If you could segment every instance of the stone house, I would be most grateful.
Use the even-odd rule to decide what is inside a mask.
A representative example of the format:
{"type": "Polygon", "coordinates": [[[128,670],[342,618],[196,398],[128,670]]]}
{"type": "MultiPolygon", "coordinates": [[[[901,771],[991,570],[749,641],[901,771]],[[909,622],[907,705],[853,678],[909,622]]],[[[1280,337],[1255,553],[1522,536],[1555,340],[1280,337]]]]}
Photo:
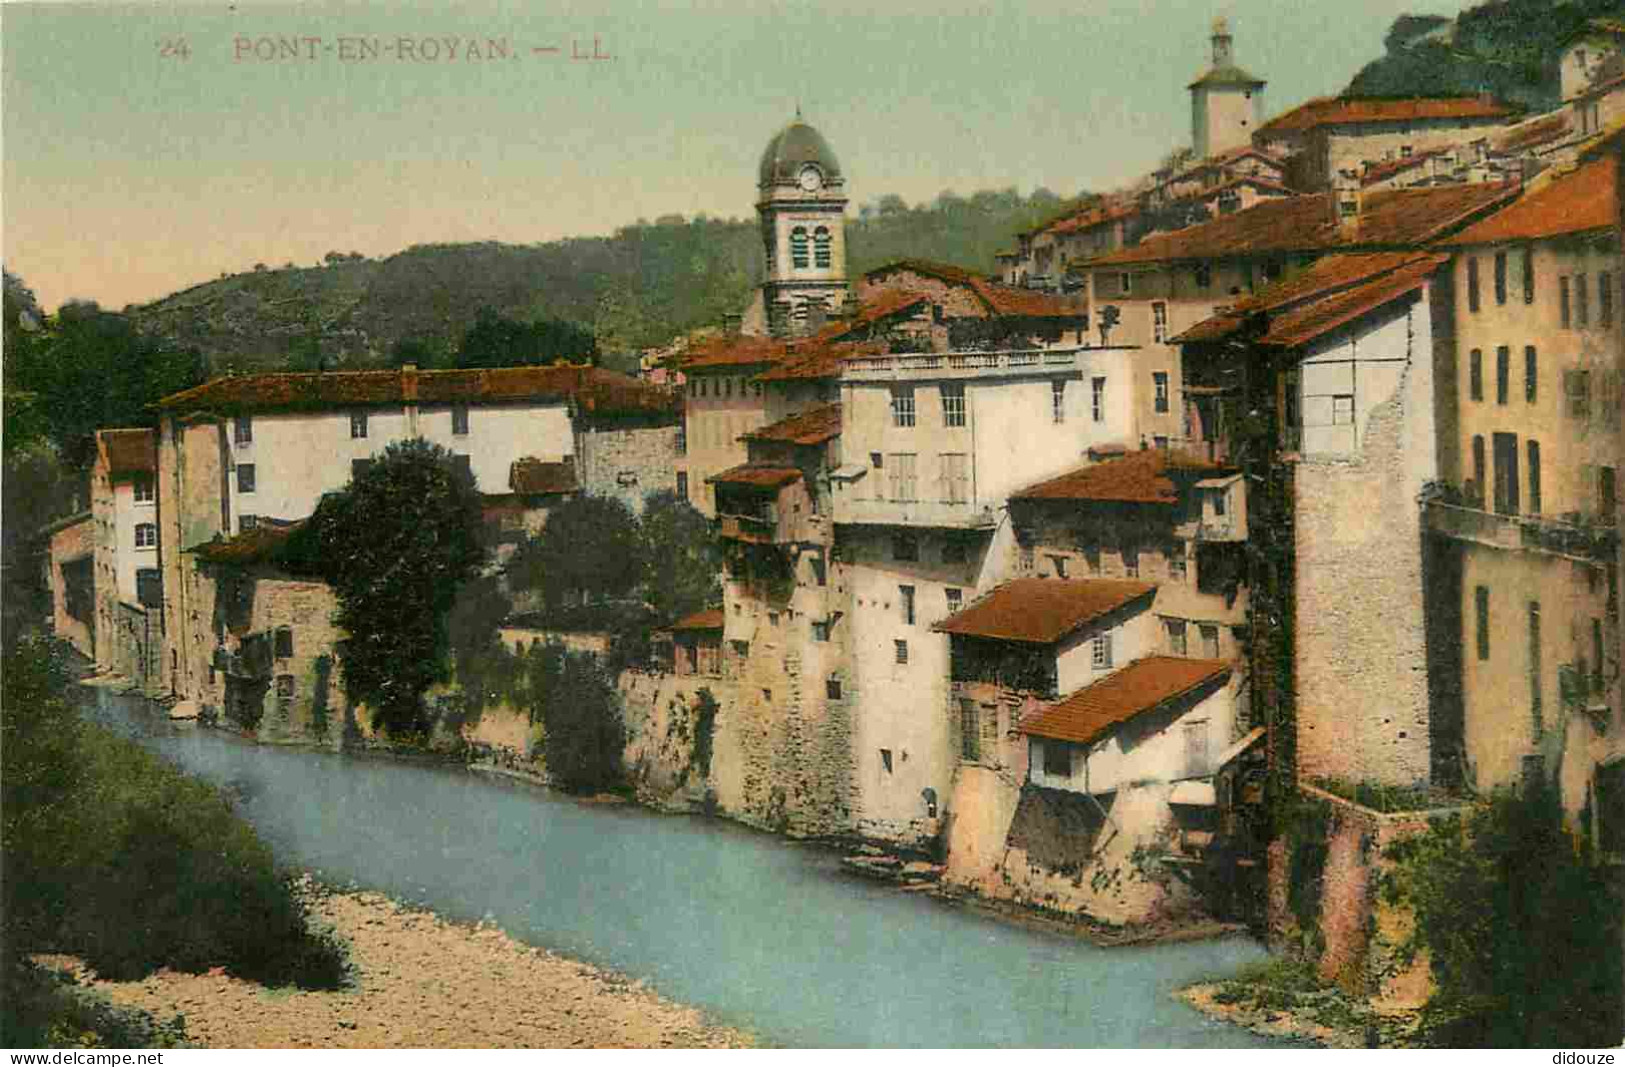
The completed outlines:
{"type": "Polygon", "coordinates": [[[1059,347],[1084,344],[1089,322],[1086,300],[1080,295],[1063,296],[1004,285],[957,266],[916,259],[903,259],[867,271],[857,286],[858,300],[868,303],[903,295],[927,298],[929,310],[922,306],[914,317],[889,335],[895,342],[900,334],[915,339],[916,351],[943,352],[980,348],[1059,347]]]}
{"type": "Polygon", "coordinates": [[[196,701],[212,690],[206,680],[215,634],[201,602],[213,598],[211,573],[192,571],[189,552],[219,538],[308,517],[323,493],[339,489],[387,444],[419,436],[446,447],[488,493],[500,526],[516,462],[527,459],[575,465],[577,478],[609,470],[634,469],[641,489],[666,479],[665,442],[676,439],[676,414],[668,391],[605,370],[567,365],[443,371],[415,370],[271,374],[221,378],[159,401],[158,475],[160,564],[163,575],[163,689],[196,701]],[[588,461],[577,452],[578,422],[585,446],[624,444],[625,437],[648,434],[652,444],[610,451],[616,458],[588,461]]]}
{"type": "Polygon", "coordinates": [[[1089,262],[1095,315],[1117,317],[1109,336],[1120,343],[1142,346],[1137,386],[1160,401],[1140,428],[1141,435],[1194,449],[1212,438],[1202,423],[1210,404],[1183,368],[1182,348],[1175,339],[1203,321],[1330,254],[1415,249],[1458,230],[1515,197],[1516,187],[1478,184],[1361,193],[1357,188],[1274,200],[1182,231],[1150,236],[1138,245],[1089,262]]]}
{"type": "Polygon", "coordinates": [[[1514,110],[1486,96],[1455,98],[1383,98],[1329,97],[1312,99],[1264,123],[1251,135],[1254,146],[1266,152],[1288,156],[1285,185],[1304,193],[1331,192],[1338,176],[1346,172],[1358,175],[1366,162],[1404,158],[1425,151],[1466,143],[1490,135],[1515,121],[1514,110]]]}
{"type": "Polygon", "coordinates": [[[48,539],[47,568],[47,584],[52,596],[52,632],[90,660],[95,658],[95,633],[98,615],[95,554],[97,531],[93,511],[86,510],[51,523],[43,532],[48,539]]]}
{"type": "Polygon", "coordinates": [[[101,430],[96,433],[97,449],[90,476],[91,508],[96,533],[94,555],[96,614],[94,649],[98,669],[119,673],[147,691],[161,692],[158,665],[162,637],[158,612],[162,599],[156,466],[155,430],[142,428],[101,430]]]}
{"type": "Polygon", "coordinates": [[[1459,626],[1459,685],[1451,687],[1464,728],[1459,776],[1480,790],[1515,783],[1526,773],[1556,774],[1571,817],[1592,803],[1600,770],[1625,756],[1619,739],[1621,708],[1619,599],[1617,558],[1621,422],[1622,262],[1618,243],[1617,161],[1604,154],[1573,169],[1546,173],[1511,206],[1451,237],[1456,376],[1442,402],[1441,479],[1455,490],[1428,506],[1429,527],[1448,549],[1454,597],[1438,607],[1459,626]]]}

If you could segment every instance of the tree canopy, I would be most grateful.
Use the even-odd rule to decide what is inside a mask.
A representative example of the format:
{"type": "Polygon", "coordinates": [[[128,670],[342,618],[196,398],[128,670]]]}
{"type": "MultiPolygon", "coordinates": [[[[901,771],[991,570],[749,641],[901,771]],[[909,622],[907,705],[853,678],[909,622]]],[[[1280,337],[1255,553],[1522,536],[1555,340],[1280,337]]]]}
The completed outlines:
{"type": "Polygon", "coordinates": [[[515,587],[538,591],[546,611],[558,611],[584,604],[629,596],[644,578],[643,554],[637,519],[619,499],[581,494],[551,510],[543,531],[521,545],[508,567],[515,587]]]}
{"type": "Polygon", "coordinates": [[[448,615],[461,586],[476,573],[485,556],[480,537],[481,505],[472,476],[453,465],[449,451],[421,439],[392,443],[341,490],[324,496],[309,521],[284,544],[284,563],[293,571],[315,575],[333,587],[340,605],[336,620],[349,636],[340,657],[348,697],[371,708],[374,723],[392,735],[423,733],[430,727],[422,702],[427,688],[450,677],[448,615]]]}
{"type": "Polygon", "coordinates": [[[712,533],[709,521],[686,500],[670,490],[649,495],[640,524],[642,554],[647,563],[646,598],[659,619],[670,621],[702,609],[721,598],[717,577],[722,563],[721,547],[712,533]]]}

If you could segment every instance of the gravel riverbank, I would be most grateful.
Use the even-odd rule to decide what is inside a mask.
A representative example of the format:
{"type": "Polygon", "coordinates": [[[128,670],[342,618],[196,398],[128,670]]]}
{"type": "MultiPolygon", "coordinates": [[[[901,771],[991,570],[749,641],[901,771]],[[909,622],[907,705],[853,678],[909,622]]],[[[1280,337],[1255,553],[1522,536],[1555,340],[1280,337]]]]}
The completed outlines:
{"type": "Polygon", "coordinates": [[[353,987],[334,992],[270,989],[216,972],[194,975],[163,971],[133,983],[97,980],[70,957],[40,957],[40,963],[77,971],[82,983],[117,1006],[145,1011],[162,1023],[182,1014],[188,1042],[202,1047],[343,1048],[420,1047],[655,1047],[730,1048],[751,1046],[749,1035],[708,1022],[700,1011],[665,1000],[639,982],[517,942],[496,928],[451,923],[378,894],[329,891],[307,883],[313,923],[329,927],[348,945],[353,987]]]}

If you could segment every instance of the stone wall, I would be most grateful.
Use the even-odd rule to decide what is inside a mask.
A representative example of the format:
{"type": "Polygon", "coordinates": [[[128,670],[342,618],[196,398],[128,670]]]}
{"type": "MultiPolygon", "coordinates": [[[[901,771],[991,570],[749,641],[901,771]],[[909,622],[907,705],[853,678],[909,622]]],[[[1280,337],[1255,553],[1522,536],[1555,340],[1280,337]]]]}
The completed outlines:
{"type": "Polygon", "coordinates": [[[1397,396],[1373,409],[1358,459],[1300,459],[1295,468],[1296,546],[1296,639],[1295,662],[1299,773],[1304,776],[1408,785],[1430,781],[1429,706],[1420,512],[1404,446],[1408,422],[1405,403],[1397,396]]]}
{"type": "Polygon", "coordinates": [[[619,498],[636,514],[641,514],[647,495],[661,491],[676,492],[679,429],[674,416],[663,424],[639,422],[588,424],[576,432],[576,451],[579,481],[585,491],[594,495],[619,498]]]}
{"type": "Polygon", "coordinates": [[[52,608],[53,630],[57,637],[66,641],[83,655],[94,658],[95,594],[95,558],[96,525],[87,513],[76,521],[53,530],[50,538],[48,560],[52,608]],[[79,583],[88,595],[82,601],[75,597],[82,616],[70,613],[68,587],[71,580],[79,583]]]}
{"type": "Polygon", "coordinates": [[[1452,814],[1456,809],[1391,813],[1377,812],[1312,786],[1301,785],[1305,800],[1325,812],[1323,840],[1277,838],[1270,849],[1266,911],[1270,944],[1307,958],[1325,979],[1358,996],[1377,995],[1394,1007],[1418,1007],[1427,997],[1432,983],[1425,959],[1407,967],[1399,964],[1395,950],[1410,930],[1411,914],[1383,903],[1378,890],[1388,864],[1383,855],[1393,843],[1426,830],[1430,819],[1452,814]],[[1294,863],[1295,849],[1324,847],[1324,861],[1317,867],[1313,860],[1294,863]],[[1292,908],[1295,896],[1313,912],[1313,930],[1304,930],[1292,908]],[[1294,867],[1304,884],[1293,891],[1294,867]]]}

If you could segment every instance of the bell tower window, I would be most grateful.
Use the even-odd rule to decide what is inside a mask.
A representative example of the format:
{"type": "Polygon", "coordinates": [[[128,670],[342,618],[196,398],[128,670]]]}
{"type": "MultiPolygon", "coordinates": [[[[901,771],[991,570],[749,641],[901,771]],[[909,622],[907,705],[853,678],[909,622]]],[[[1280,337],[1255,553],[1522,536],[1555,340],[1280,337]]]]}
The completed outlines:
{"type": "Polygon", "coordinates": [[[819,226],[814,232],[814,264],[819,269],[828,269],[832,266],[831,237],[830,230],[826,227],[819,226]]]}
{"type": "Polygon", "coordinates": [[[809,265],[808,234],[805,227],[798,226],[791,230],[790,240],[792,264],[794,269],[806,269],[809,265]]]}

